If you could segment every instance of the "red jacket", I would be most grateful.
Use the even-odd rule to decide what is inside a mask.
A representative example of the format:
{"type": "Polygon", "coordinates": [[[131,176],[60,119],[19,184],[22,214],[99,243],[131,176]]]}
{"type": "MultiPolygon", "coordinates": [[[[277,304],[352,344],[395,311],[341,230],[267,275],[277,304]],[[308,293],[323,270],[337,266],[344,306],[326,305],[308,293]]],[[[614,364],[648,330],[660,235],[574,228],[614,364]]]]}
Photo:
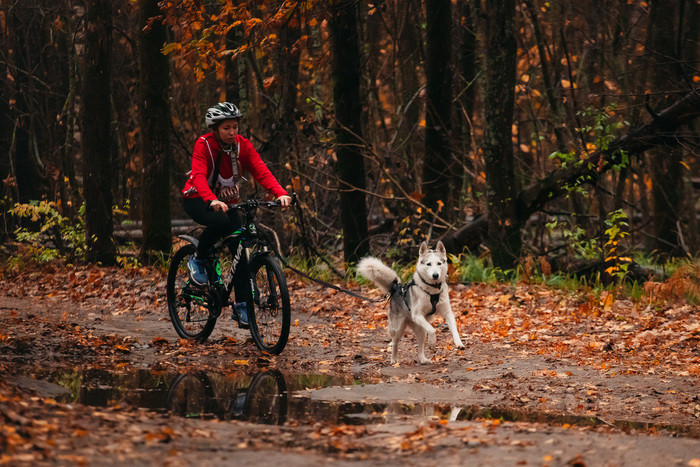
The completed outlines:
{"type": "Polygon", "coordinates": [[[195,143],[192,159],[192,168],[187,181],[182,191],[183,196],[187,198],[201,197],[205,201],[210,202],[217,199],[229,203],[236,203],[238,199],[238,181],[243,171],[249,172],[258,183],[276,198],[287,194],[262,160],[250,141],[238,134],[236,141],[238,149],[238,158],[237,177],[235,177],[230,154],[222,149],[218,140],[213,132],[202,136],[195,143]],[[220,157],[218,181],[213,180],[215,161],[220,157]]]}

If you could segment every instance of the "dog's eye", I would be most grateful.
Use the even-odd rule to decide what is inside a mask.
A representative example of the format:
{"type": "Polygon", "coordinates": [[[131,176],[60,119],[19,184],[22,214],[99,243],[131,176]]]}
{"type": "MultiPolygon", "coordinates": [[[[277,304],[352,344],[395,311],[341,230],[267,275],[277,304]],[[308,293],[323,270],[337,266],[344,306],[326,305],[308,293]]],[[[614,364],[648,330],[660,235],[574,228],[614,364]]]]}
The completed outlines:
{"type": "Polygon", "coordinates": [[[428,266],[432,266],[432,264],[433,263],[429,262],[425,264],[428,266]]]}

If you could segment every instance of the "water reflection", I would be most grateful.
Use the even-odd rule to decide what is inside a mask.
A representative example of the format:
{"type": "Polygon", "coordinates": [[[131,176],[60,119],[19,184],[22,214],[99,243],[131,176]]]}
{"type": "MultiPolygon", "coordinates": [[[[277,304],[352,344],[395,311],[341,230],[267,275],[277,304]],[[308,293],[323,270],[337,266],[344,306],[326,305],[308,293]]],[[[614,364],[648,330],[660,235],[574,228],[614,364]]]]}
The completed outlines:
{"type": "Polygon", "coordinates": [[[605,421],[593,416],[581,416],[530,411],[499,407],[465,406],[457,404],[431,403],[414,403],[402,401],[345,401],[336,393],[333,400],[315,400],[306,389],[337,387],[350,391],[353,385],[364,383],[353,378],[324,375],[285,374],[273,369],[264,369],[251,375],[243,371],[227,374],[204,372],[182,374],[145,370],[111,371],[95,369],[65,370],[35,372],[31,376],[58,384],[68,389],[70,394],[56,398],[62,402],[104,407],[128,405],[183,417],[228,420],[244,420],[260,424],[309,423],[320,422],[357,425],[389,423],[405,420],[448,420],[452,421],[493,420],[536,423],[557,426],[599,427],[606,426],[628,432],[663,432],[695,438],[700,437],[700,426],[665,425],[627,421],[605,421]]]}
{"type": "MultiPolygon", "coordinates": [[[[354,379],[325,375],[310,375],[300,374],[286,376],[274,369],[264,369],[252,375],[243,371],[226,374],[203,372],[181,374],[141,369],[129,370],[125,369],[113,371],[101,369],[61,369],[35,371],[30,376],[56,384],[68,389],[69,393],[54,397],[60,402],[102,407],[133,406],[189,418],[197,418],[229,420],[242,420],[266,424],[283,424],[288,418],[289,409],[288,404],[289,395],[301,390],[353,384],[354,379]]],[[[296,408],[295,413],[303,412],[296,408]]]]}
{"type": "Polygon", "coordinates": [[[58,401],[66,403],[79,403],[84,405],[100,407],[111,407],[128,405],[145,408],[157,411],[166,411],[165,401],[174,375],[169,373],[142,369],[128,370],[80,369],[74,369],[42,370],[35,372],[30,376],[57,384],[69,390],[69,394],[56,397],[58,401]]]}
{"type": "Polygon", "coordinates": [[[168,395],[167,404],[169,411],[176,415],[191,418],[218,418],[223,420],[244,419],[255,423],[270,424],[283,424],[287,419],[287,405],[288,395],[286,383],[283,375],[278,370],[267,370],[257,373],[254,377],[247,388],[231,388],[229,384],[221,387],[224,393],[217,392],[211,378],[205,372],[179,375],[173,383],[168,395]]]}

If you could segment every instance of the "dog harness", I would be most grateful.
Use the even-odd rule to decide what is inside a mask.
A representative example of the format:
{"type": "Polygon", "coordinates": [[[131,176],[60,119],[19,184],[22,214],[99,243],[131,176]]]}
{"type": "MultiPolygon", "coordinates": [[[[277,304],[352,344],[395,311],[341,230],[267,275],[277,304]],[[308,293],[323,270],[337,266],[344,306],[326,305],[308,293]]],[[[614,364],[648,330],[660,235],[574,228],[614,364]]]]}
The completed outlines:
{"type": "MultiPolygon", "coordinates": [[[[408,292],[411,287],[417,285],[414,279],[405,284],[400,284],[396,279],[392,284],[391,289],[389,293],[391,298],[396,293],[403,297],[404,302],[409,310],[411,309],[409,296],[408,292]]],[[[431,312],[426,316],[430,316],[436,313],[436,308],[439,301],[442,282],[437,286],[430,285],[425,280],[424,282],[432,287],[436,288],[440,291],[434,295],[424,291],[425,293],[429,295],[432,308],[431,312]]]]}

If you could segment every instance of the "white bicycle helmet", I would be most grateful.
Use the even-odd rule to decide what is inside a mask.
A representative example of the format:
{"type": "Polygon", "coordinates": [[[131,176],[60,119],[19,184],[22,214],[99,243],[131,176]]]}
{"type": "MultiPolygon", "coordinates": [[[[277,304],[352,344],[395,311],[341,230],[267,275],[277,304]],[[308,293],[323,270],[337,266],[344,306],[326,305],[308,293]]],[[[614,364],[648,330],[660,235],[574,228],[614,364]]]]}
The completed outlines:
{"type": "Polygon", "coordinates": [[[221,121],[229,119],[237,119],[242,117],[242,114],[236,106],[228,102],[222,102],[208,109],[205,117],[206,125],[210,127],[221,121]]]}

